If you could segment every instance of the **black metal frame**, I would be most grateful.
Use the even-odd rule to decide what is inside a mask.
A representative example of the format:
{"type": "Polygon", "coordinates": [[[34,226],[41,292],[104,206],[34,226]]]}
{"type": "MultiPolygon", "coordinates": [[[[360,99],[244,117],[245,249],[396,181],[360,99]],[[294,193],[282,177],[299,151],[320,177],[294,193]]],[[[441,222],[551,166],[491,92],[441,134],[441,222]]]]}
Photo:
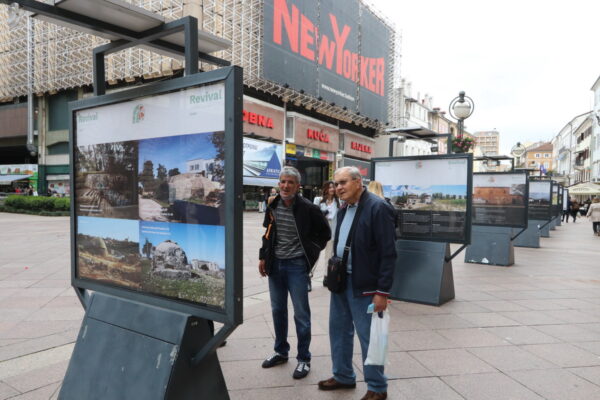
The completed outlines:
{"type": "MultiPolygon", "coordinates": [[[[512,227],[513,228],[527,228],[528,224],[528,218],[529,190],[529,182],[528,175],[527,171],[520,171],[514,172],[482,172],[474,173],[473,175],[509,175],[519,175],[523,174],[525,177],[526,192],[525,195],[525,212],[524,214],[525,218],[522,224],[518,225],[500,225],[494,224],[472,223],[473,225],[482,226],[512,227]]],[[[473,184],[473,189],[475,188],[473,184]]]]}
{"type": "Polygon", "coordinates": [[[72,283],[85,309],[88,303],[88,289],[143,303],[193,315],[202,318],[221,322],[225,325],[208,345],[207,353],[243,321],[242,294],[243,289],[242,274],[242,210],[241,206],[242,188],[242,115],[243,73],[240,67],[232,66],[200,74],[196,74],[172,80],[155,83],[125,91],[69,103],[70,125],[70,165],[72,196],[71,207],[71,261],[72,283]],[[153,294],[134,291],[124,288],[77,277],[77,243],[76,239],[77,227],[77,201],[75,181],[75,171],[74,152],[77,145],[75,112],[81,110],[134,100],[143,97],[157,96],[190,88],[203,86],[220,82],[225,84],[225,113],[224,118],[226,155],[225,160],[225,178],[227,183],[225,190],[225,308],[196,304],[153,294]]]}
{"type": "MultiPolygon", "coordinates": [[[[473,171],[473,165],[472,154],[468,153],[457,153],[453,154],[444,154],[421,156],[393,157],[381,158],[375,158],[371,159],[372,167],[371,179],[376,181],[375,173],[377,161],[378,162],[411,161],[416,161],[420,160],[424,161],[438,159],[467,159],[467,205],[465,219],[465,225],[464,240],[460,241],[437,238],[409,237],[405,237],[399,238],[405,240],[412,240],[436,242],[465,244],[466,245],[470,244],[471,234],[472,208],[473,171]]],[[[455,257],[457,253],[451,257],[455,257]]]]}
{"type": "Polygon", "coordinates": [[[544,183],[546,182],[550,183],[549,193],[550,197],[550,204],[547,208],[547,214],[546,218],[543,219],[550,221],[551,221],[552,217],[552,183],[553,181],[546,179],[540,179],[537,177],[533,177],[531,176],[527,179],[531,182],[540,182],[544,183]]]}
{"type": "MultiPolygon", "coordinates": [[[[505,156],[484,156],[480,157],[474,157],[473,161],[480,161],[484,162],[489,161],[497,161],[499,162],[505,160],[510,160],[511,162],[511,172],[515,171],[515,166],[514,161],[515,161],[513,157],[505,156]]],[[[495,171],[490,171],[493,172],[495,171]]]]}
{"type": "Polygon", "coordinates": [[[552,204],[553,209],[552,210],[552,218],[557,218],[560,214],[560,202],[561,204],[560,195],[561,193],[560,188],[560,184],[556,181],[552,181],[552,192],[551,199],[552,201],[552,196],[554,193],[554,189],[556,186],[557,204],[552,204]]]}

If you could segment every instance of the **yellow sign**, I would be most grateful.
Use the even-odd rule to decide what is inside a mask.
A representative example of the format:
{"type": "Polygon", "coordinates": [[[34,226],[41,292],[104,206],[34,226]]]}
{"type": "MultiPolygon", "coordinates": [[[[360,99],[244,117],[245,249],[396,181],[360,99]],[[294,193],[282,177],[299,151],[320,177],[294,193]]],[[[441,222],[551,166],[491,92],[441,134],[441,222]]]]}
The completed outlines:
{"type": "Polygon", "coordinates": [[[295,155],[296,153],[296,145],[294,144],[286,144],[286,154],[290,154],[295,155]]]}

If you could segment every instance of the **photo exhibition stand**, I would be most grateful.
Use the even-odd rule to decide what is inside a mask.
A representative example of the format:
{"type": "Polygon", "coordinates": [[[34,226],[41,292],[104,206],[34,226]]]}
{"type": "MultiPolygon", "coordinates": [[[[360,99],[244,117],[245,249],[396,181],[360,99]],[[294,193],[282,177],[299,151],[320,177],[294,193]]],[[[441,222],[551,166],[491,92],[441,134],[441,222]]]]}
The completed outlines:
{"type": "MultiPolygon", "coordinates": [[[[243,75],[240,67],[230,67],[198,74],[199,60],[223,67],[231,63],[206,53],[228,48],[226,42],[198,31],[198,19],[189,16],[166,24],[160,17],[132,5],[124,15],[110,7],[110,22],[87,15],[85,8],[78,13],[77,2],[62,2],[55,6],[31,0],[16,0],[18,7],[59,25],[67,24],[73,29],[103,37],[112,41],[93,51],[93,73],[94,97],[70,104],[71,160],[74,152],[74,112],[81,103],[117,102],[219,81],[225,84],[225,143],[231,162],[225,165],[225,175],[231,190],[225,190],[225,203],[229,214],[235,216],[225,221],[226,259],[233,268],[225,270],[225,303],[224,312],[199,304],[191,304],[98,283],[91,279],[81,279],[77,273],[76,210],[71,202],[71,246],[72,284],[86,312],[58,398],[63,400],[100,399],[121,399],[226,400],[230,398],[215,350],[242,321],[241,278],[241,239],[241,207],[236,200],[241,194],[241,165],[241,139],[236,139],[241,128],[243,75]],[[184,77],[103,96],[106,90],[105,55],[140,45],[185,61],[184,77]],[[223,322],[223,327],[215,334],[214,321],[223,322]],[[170,41],[179,34],[183,45],[170,41]],[[60,8],[67,3],[75,8],[60,8]],[[137,26],[140,31],[132,30],[131,26],[137,26]]],[[[71,165],[71,187],[76,190],[73,162],[71,165]]],[[[98,7],[104,7],[103,2],[98,0],[98,7]]]]}
{"type": "MultiPolygon", "coordinates": [[[[547,228],[549,221],[545,220],[533,220],[529,219],[528,222],[528,226],[513,242],[514,246],[518,247],[539,248],[540,246],[540,237],[545,237],[542,235],[542,231],[547,228]]],[[[513,232],[516,236],[519,232],[521,230],[517,228],[513,228],[513,232]]],[[[549,237],[549,232],[547,237],[549,237]]]]}
{"type": "Polygon", "coordinates": [[[471,243],[466,249],[464,262],[470,263],[486,264],[500,266],[512,266],[514,262],[513,228],[507,227],[476,225],[472,225],[471,243]]]}

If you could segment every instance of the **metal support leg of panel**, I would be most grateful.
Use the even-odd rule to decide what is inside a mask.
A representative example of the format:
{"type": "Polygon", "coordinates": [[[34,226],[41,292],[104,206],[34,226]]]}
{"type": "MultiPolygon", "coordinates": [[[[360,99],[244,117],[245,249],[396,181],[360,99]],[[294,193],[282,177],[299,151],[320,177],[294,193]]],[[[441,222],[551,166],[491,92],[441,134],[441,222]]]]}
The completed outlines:
{"type": "Polygon", "coordinates": [[[471,244],[467,247],[464,261],[467,263],[475,263],[502,266],[510,266],[514,264],[514,248],[512,240],[513,233],[513,229],[509,227],[501,227],[472,225],[471,244]]]}
{"type": "Polygon", "coordinates": [[[396,240],[397,258],[393,285],[391,291],[391,298],[404,301],[435,305],[441,305],[455,298],[452,265],[450,258],[450,245],[446,243],[404,240],[396,240]]]}
{"type": "Polygon", "coordinates": [[[195,365],[191,360],[212,337],[209,321],[180,313],[95,292],[90,300],[59,396],[61,400],[129,399],[228,400],[229,395],[216,353],[212,352],[195,365]]]}

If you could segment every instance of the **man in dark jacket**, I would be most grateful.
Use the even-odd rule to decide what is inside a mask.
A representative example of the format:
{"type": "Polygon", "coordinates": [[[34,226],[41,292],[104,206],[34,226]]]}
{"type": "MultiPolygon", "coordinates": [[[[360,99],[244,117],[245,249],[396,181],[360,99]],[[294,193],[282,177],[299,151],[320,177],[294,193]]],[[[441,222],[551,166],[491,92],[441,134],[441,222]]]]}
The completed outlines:
{"type": "Polygon", "coordinates": [[[287,300],[289,292],[294,308],[294,317],[298,341],[297,350],[298,364],[292,376],[297,380],[306,377],[310,370],[311,354],[309,350],[311,338],[311,319],[308,292],[309,273],[331,236],[329,225],[318,206],[298,195],[300,184],[300,174],[294,167],[284,167],[280,173],[279,186],[280,192],[267,207],[263,224],[266,229],[259,254],[259,271],[262,276],[269,276],[269,287],[275,334],[274,354],[262,362],[262,368],[269,368],[287,362],[290,346],[287,340],[288,328],[288,315],[287,300]]]}
{"type": "Polygon", "coordinates": [[[334,180],[338,197],[346,202],[347,206],[338,212],[334,248],[337,256],[342,257],[347,238],[355,216],[358,215],[346,266],[347,272],[346,290],[340,293],[331,293],[329,324],[333,377],[319,382],[318,387],[322,390],[330,390],[356,388],[356,377],[352,364],[354,331],[356,330],[361,346],[363,362],[363,371],[368,390],[362,400],[383,400],[387,398],[387,381],[383,366],[364,365],[369,346],[371,318],[379,318],[378,314],[387,308],[389,292],[393,282],[393,273],[396,259],[394,217],[393,208],[382,199],[363,188],[361,175],[356,167],[344,167],[337,170],[334,175],[334,180]],[[370,304],[374,305],[374,314],[368,314],[367,310],[370,304]]]}

